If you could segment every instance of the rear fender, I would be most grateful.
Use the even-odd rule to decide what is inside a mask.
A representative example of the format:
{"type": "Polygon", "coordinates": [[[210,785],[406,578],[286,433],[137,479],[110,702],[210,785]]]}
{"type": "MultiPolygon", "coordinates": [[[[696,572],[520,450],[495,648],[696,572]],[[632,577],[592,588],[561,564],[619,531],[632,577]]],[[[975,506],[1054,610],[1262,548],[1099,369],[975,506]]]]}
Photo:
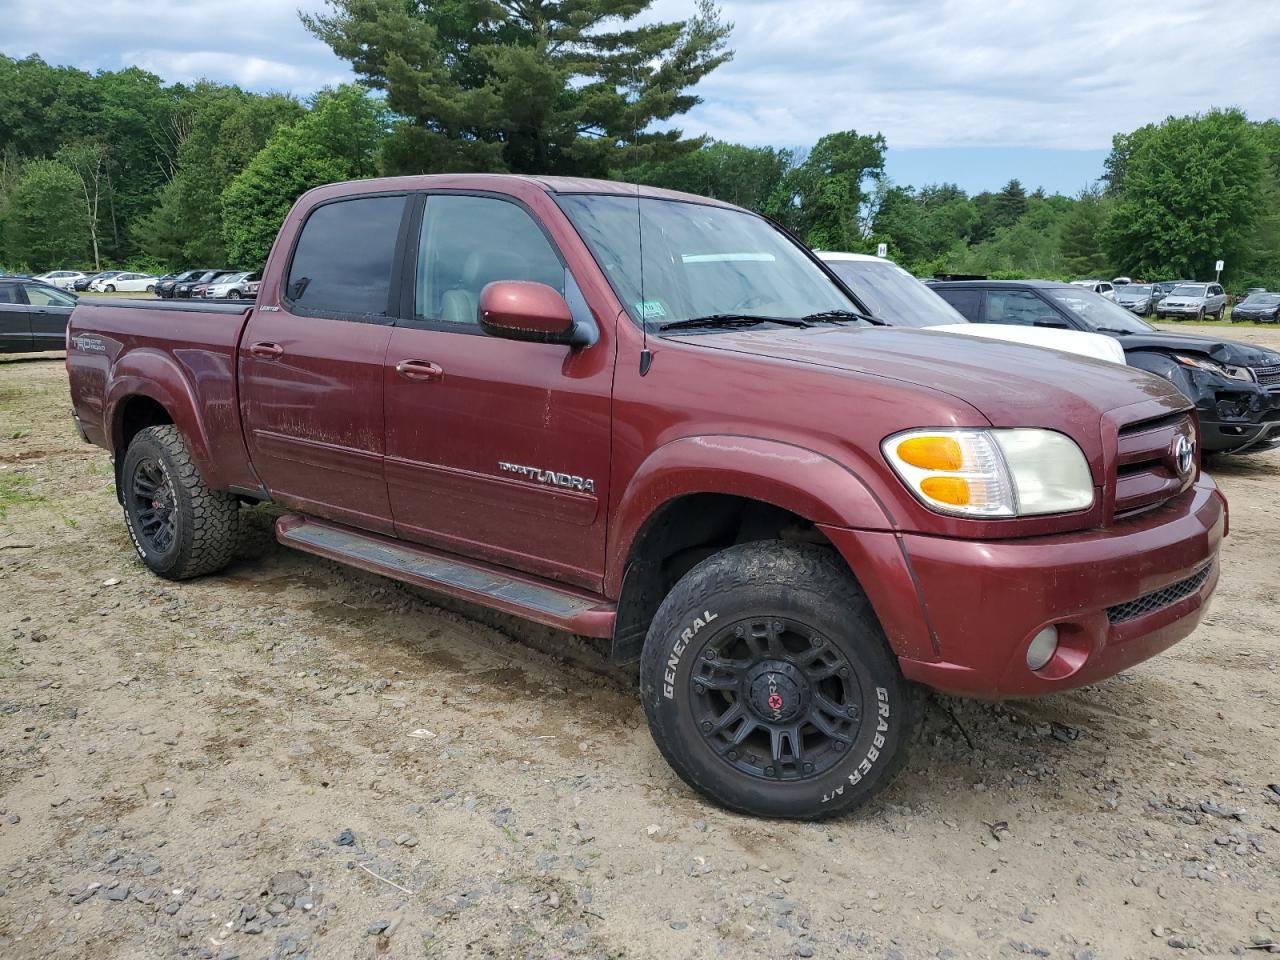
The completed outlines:
{"type": "Polygon", "coordinates": [[[653,452],[634,474],[612,512],[605,585],[606,596],[619,597],[629,556],[645,525],[665,504],[684,496],[701,493],[734,495],[775,505],[819,525],[868,530],[893,530],[894,524],[887,508],[855,472],[825,455],[789,443],[748,436],[718,435],[683,438],[666,443],[653,452]]]}
{"type": "Polygon", "coordinates": [[[130,398],[145,397],[158,403],[183,435],[193,460],[206,484],[213,489],[221,489],[224,485],[211,451],[208,435],[194,389],[177,363],[165,353],[153,350],[133,350],[124,355],[113,370],[104,406],[104,425],[107,429],[112,451],[120,461],[123,455],[124,413],[130,398]]]}

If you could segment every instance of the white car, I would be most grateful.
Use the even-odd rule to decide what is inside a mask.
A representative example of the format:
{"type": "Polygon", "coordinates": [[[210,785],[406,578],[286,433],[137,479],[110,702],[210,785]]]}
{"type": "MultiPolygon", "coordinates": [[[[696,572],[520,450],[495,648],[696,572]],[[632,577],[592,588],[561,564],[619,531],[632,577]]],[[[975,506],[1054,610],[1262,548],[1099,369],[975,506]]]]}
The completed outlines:
{"type": "Polygon", "coordinates": [[[33,278],[63,290],[71,291],[76,280],[87,278],[85,273],[74,271],[59,270],[47,272],[33,278]]]}
{"type": "Polygon", "coordinates": [[[261,272],[243,272],[222,276],[209,285],[204,294],[205,298],[228,299],[239,299],[252,298],[256,296],[261,279],[261,272]]]}
{"type": "Polygon", "coordinates": [[[89,287],[91,291],[108,293],[121,292],[154,292],[158,280],[155,276],[138,273],[124,272],[110,277],[94,281],[89,287]]]}
{"type": "Polygon", "coordinates": [[[972,324],[929,287],[892,261],[863,254],[818,251],[816,255],[828,265],[872,315],[893,325],[932,329],[974,337],[1033,345],[1124,365],[1126,361],[1124,350],[1116,338],[1094,333],[1008,324],[972,324]]]}
{"type": "Polygon", "coordinates": [[[1115,300],[1114,282],[1095,280],[1075,280],[1070,284],[1084,287],[1093,291],[1110,300],[1115,300]]]}

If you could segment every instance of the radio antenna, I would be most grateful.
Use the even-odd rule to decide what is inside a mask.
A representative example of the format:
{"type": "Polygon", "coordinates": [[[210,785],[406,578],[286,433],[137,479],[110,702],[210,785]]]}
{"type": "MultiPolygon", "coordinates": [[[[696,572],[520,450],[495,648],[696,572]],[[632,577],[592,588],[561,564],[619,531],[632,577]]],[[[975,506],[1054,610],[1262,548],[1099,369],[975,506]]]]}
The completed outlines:
{"type": "Polygon", "coordinates": [[[644,278],[643,228],[642,223],[640,187],[637,183],[636,188],[637,214],[637,226],[639,242],[639,257],[640,261],[639,270],[640,298],[639,310],[641,315],[642,337],[642,347],[639,370],[641,377],[646,375],[652,363],[652,355],[647,345],[648,311],[645,297],[644,278]]]}

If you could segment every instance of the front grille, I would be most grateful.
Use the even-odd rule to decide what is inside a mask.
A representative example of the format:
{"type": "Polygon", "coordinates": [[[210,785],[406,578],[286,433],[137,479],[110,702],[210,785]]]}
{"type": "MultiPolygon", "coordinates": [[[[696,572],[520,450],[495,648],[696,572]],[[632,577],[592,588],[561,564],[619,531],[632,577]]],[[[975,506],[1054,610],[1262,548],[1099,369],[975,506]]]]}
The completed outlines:
{"type": "Polygon", "coordinates": [[[1131,601],[1108,608],[1107,615],[1110,623],[1114,625],[1124,623],[1172,605],[1195,594],[1207,580],[1211,571],[1211,564],[1186,579],[1131,601]]]}
{"type": "Polygon", "coordinates": [[[1275,365],[1261,366],[1251,368],[1258,383],[1265,388],[1271,388],[1280,387],[1280,364],[1275,365]]]}
{"type": "Polygon", "coordinates": [[[1119,431],[1116,464],[1116,494],[1114,513],[1119,516],[1156,507],[1180,493],[1194,481],[1194,469],[1186,476],[1179,474],[1173,456],[1175,440],[1180,434],[1195,439],[1195,429],[1189,414],[1181,413],[1123,426],[1119,431]]]}

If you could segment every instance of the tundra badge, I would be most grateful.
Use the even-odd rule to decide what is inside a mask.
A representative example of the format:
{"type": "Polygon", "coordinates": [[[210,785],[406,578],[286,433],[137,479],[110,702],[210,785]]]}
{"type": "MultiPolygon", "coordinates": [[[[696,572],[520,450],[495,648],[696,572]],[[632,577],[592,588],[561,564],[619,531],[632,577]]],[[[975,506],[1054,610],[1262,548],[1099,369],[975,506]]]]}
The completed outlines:
{"type": "Polygon", "coordinates": [[[504,462],[499,462],[500,469],[504,472],[517,474],[535,482],[591,494],[595,493],[594,480],[574,475],[504,462]]]}

